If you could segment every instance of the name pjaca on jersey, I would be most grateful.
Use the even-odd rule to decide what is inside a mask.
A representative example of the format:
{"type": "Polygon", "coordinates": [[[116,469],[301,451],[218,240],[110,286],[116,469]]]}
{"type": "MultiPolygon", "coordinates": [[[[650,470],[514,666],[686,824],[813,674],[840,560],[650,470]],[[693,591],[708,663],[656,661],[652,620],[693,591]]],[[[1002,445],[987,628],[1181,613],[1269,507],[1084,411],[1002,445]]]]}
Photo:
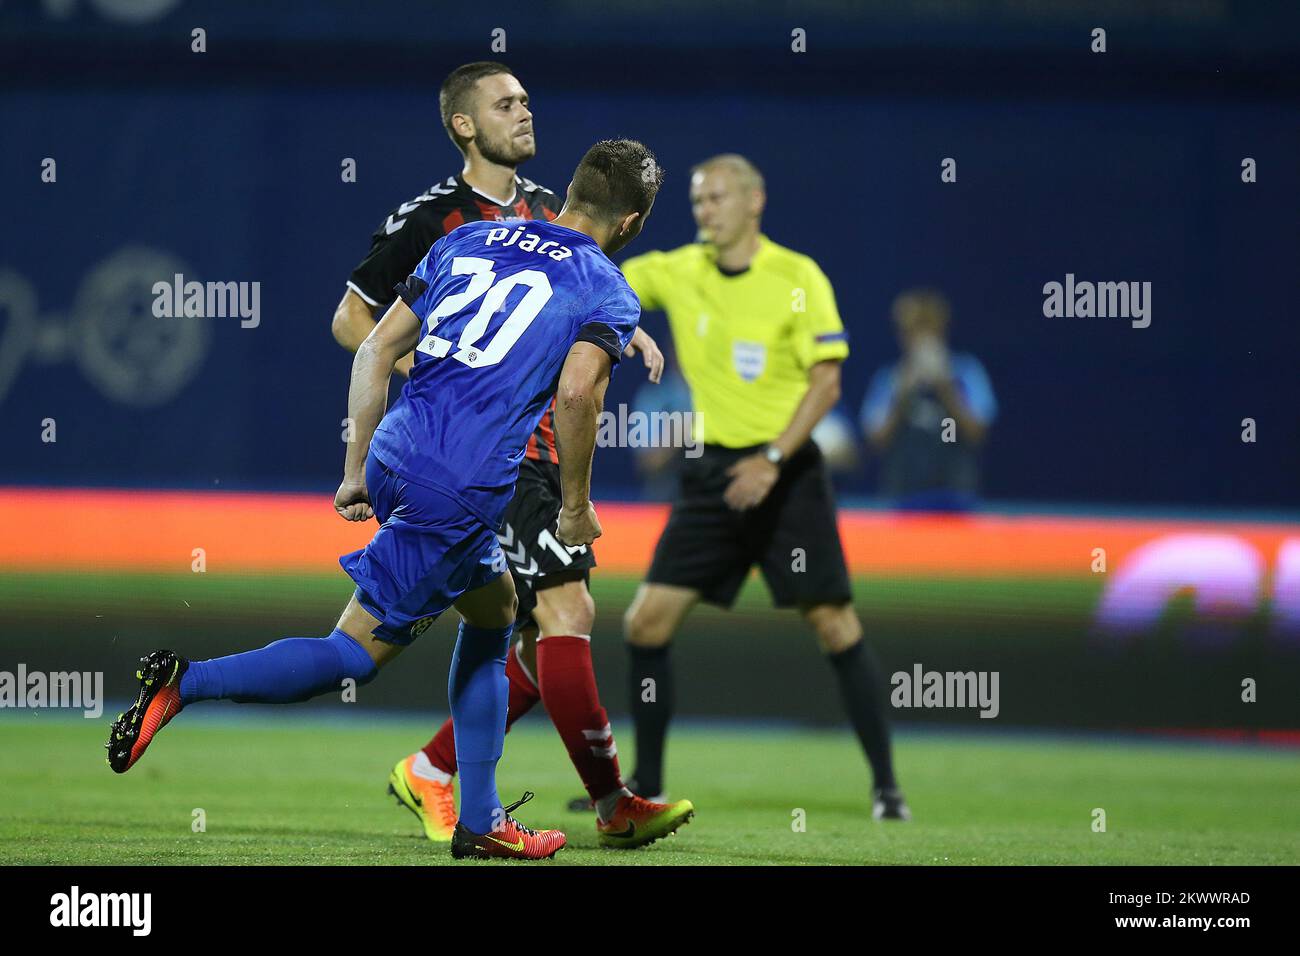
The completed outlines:
{"type": "Polygon", "coordinates": [[[556,261],[561,261],[572,256],[572,250],[568,247],[552,240],[543,241],[537,234],[526,231],[526,226],[519,226],[512,230],[507,227],[500,227],[489,230],[485,239],[485,245],[501,244],[502,248],[514,246],[521,250],[534,252],[540,255],[546,255],[556,261]]]}

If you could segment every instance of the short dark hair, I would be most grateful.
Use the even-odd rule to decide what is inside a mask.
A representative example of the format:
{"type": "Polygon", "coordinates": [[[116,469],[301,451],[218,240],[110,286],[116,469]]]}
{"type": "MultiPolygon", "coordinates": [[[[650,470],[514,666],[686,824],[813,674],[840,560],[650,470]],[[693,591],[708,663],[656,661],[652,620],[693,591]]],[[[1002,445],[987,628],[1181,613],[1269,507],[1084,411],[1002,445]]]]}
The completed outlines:
{"type": "Polygon", "coordinates": [[[634,212],[647,214],[663,181],[664,172],[648,147],[634,139],[601,140],[587,151],[574,173],[569,198],[571,203],[594,217],[607,220],[618,219],[634,212]]]}
{"type": "Polygon", "coordinates": [[[464,149],[465,143],[453,130],[451,124],[452,117],[458,113],[465,114],[470,112],[472,104],[471,98],[478,80],[489,76],[503,74],[514,75],[509,67],[502,63],[491,61],[479,61],[462,65],[451,72],[442,83],[439,95],[439,103],[442,122],[454,142],[459,148],[464,149]]]}

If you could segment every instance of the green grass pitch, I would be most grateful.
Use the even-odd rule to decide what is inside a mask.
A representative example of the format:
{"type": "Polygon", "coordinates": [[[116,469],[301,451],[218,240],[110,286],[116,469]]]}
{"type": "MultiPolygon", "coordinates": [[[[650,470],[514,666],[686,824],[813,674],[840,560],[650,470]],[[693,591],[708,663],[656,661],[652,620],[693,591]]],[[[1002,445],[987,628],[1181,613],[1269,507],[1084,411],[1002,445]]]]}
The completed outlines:
{"type": "MultiPolygon", "coordinates": [[[[527,824],[564,827],[571,841],[555,865],[870,864],[1293,864],[1300,862],[1300,760],[1281,752],[1072,739],[979,735],[899,734],[897,765],[917,819],[907,824],[874,823],[869,817],[867,776],[852,736],[825,731],[680,729],[670,741],[672,791],[695,800],[699,814],[679,835],[640,851],[598,849],[592,816],[567,813],[563,804],[580,789],[550,725],[530,717],[510,734],[498,780],[506,801],[531,788],[538,797],[519,813],[527,824]],[[1094,808],[1106,811],[1106,832],[1093,832],[1094,808]]],[[[111,713],[95,720],[14,711],[0,718],[0,862],[8,864],[452,864],[447,848],[426,842],[415,819],[384,793],[391,764],[426,739],[430,721],[354,714],[335,718],[258,709],[233,718],[186,714],[169,726],[137,768],[119,778],[103,762],[102,744],[111,713]],[[195,810],[203,810],[206,832],[194,832],[195,810]]]]}

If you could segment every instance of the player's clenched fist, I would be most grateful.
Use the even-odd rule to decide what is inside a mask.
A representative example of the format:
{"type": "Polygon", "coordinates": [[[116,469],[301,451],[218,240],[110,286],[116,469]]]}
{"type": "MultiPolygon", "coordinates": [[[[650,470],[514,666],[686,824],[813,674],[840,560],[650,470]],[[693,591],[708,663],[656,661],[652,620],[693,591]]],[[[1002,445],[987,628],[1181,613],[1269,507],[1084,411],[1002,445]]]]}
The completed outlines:
{"type": "Polygon", "coordinates": [[[335,502],[336,511],[348,521],[363,521],[368,520],[375,515],[369,501],[368,494],[364,479],[356,480],[345,478],[336,493],[335,502]]]}
{"type": "Polygon", "coordinates": [[[590,544],[603,533],[593,505],[589,501],[583,508],[573,509],[566,507],[561,509],[558,525],[557,536],[563,545],[573,547],[590,544]]]}

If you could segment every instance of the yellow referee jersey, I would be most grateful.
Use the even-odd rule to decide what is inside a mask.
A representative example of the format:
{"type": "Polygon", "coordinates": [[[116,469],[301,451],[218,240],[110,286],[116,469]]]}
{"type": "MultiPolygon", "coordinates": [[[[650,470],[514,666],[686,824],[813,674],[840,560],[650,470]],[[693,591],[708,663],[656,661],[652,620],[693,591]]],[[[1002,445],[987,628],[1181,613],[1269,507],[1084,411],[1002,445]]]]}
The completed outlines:
{"type": "Polygon", "coordinates": [[[812,259],[760,236],[758,250],[747,271],[730,277],[717,269],[714,246],[696,243],[665,252],[652,252],[626,260],[621,269],[645,310],[664,310],[667,314],[681,371],[689,385],[697,418],[695,439],[732,448],[764,444],[776,438],[786,428],[808,387],[808,370],[819,361],[844,359],[848,354],[847,339],[828,279],[812,259]]]}

